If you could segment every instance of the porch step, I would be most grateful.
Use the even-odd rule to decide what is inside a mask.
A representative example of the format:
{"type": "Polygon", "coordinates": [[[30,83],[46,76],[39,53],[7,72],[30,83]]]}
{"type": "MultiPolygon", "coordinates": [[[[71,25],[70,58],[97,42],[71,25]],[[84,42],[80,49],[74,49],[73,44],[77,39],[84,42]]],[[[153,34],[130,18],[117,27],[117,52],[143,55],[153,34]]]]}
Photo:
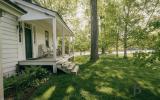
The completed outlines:
{"type": "Polygon", "coordinates": [[[76,64],[71,64],[67,69],[71,71],[73,68],[74,70],[75,65],[76,64]]]}
{"type": "Polygon", "coordinates": [[[67,62],[69,61],[65,62],[59,63],[56,65],[59,67],[56,67],[64,72],[69,74],[70,73],[76,74],[77,75],[79,68],[79,66],[71,62],[67,62]]]}
{"type": "Polygon", "coordinates": [[[66,62],[62,64],[62,68],[66,68],[66,69],[72,64],[70,62],[66,62]]]}
{"type": "Polygon", "coordinates": [[[75,66],[73,70],[72,68],[72,72],[71,70],[72,73],[77,75],[79,70],[79,66],[75,66]]]}
{"type": "Polygon", "coordinates": [[[59,69],[64,72],[69,74],[70,72],[65,69],[61,67],[56,67],[59,69]]]}

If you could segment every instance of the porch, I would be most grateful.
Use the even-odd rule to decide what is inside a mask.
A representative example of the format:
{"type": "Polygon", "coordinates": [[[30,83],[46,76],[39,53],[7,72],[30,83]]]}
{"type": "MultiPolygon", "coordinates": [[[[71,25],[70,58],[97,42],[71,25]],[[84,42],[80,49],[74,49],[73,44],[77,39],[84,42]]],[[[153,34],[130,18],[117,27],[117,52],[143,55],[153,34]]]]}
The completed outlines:
{"type": "MultiPolygon", "coordinates": [[[[23,23],[24,30],[26,29],[26,27],[30,25],[32,32],[32,38],[30,39],[32,42],[32,44],[28,44],[31,43],[26,41],[26,36],[25,39],[25,46],[22,47],[25,47],[25,58],[27,59],[21,60],[18,63],[19,66],[52,66],[53,68],[53,73],[57,73],[57,69],[59,69],[67,73],[68,73],[67,68],[70,67],[70,65],[66,66],[66,68],[62,68],[63,64],[65,63],[69,63],[69,59],[73,58],[74,57],[73,42],[73,33],[68,29],[58,20],[56,20],[56,18],[51,19],[49,19],[51,18],[47,19],[35,20],[37,19],[31,20],[24,20],[23,23]],[[29,57],[27,56],[31,54],[33,55],[29,57]],[[32,45],[28,47],[27,44],[32,45]],[[31,50],[30,51],[30,52],[27,51],[31,50]],[[46,34],[47,33],[49,34],[46,34]]],[[[74,70],[75,65],[71,68],[74,70]]],[[[25,37],[26,35],[26,31],[24,31],[25,37]]],[[[71,69],[70,72],[72,71],[71,69]]]]}
{"type": "Polygon", "coordinates": [[[56,65],[62,62],[65,62],[66,60],[66,62],[70,60],[68,59],[71,59],[75,56],[73,55],[67,55],[63,57],[61,56],[57,57],[56,61],[53,60],[53,57],[49,57],[37,58],[28,60],[20,61],[19,60],[18,65],[23,66],[29,66],[27,65],[31,66],[36,65],[34,66],[43,65],[51,65],[51,66],[56,64],[56,65]]]}

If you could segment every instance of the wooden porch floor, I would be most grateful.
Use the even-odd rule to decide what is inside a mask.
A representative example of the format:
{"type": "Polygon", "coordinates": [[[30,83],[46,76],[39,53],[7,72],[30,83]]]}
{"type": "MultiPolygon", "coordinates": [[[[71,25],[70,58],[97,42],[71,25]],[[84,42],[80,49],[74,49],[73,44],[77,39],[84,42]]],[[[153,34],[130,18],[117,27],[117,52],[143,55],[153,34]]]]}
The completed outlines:
{"type": "Polygon", "coordinates": [[[67,55],[64,57],[57,57],[56,61],[53,60],[53,57],[49,57],[39,58],[28,60],[23,61],[19,61],[18,63],[20,66],[29,65],[53,65],[57,64],[62,61],[68,61],[71,57],[72,59],[73,55],[67,55]]]}

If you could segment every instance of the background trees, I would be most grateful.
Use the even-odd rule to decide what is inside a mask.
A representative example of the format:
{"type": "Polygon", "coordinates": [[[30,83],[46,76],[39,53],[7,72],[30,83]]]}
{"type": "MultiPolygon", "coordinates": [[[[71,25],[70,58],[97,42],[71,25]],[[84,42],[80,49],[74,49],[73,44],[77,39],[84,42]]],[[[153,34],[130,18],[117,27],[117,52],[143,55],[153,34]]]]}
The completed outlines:
{"type": "MultiPolygon", "coordinates": [[[[59,0],[34,0],[37,2],[41,5],[50,9],[58,11],[63,17],[67,23],[71,28],[75,34],[75,43],[74,43],[76,51],[88,51],[90,50],[90,44],[94,45],[91,47],[94,53],[90,53],[97,57],[97,53],[99,48],[102,53],[116,51],[116,55],[118,56],[118,52],[121,50],[125,51],[124,52],[124,58],[127,58],[127,50],[134,50],[136,49],[141,50],[150,49],[154,49],[154,47],[157,43],[159,28],[155,28],[158,27],[160,18],[159,19],[160,13],[160,5],[159,0],[101,0],[97,1],[97,7],[97,11],[94,9],[95,7],[90,8],[90,4],[95,3],[96,1],[84,0],[70,0],[72,1],[65,0],[61,0],[61,3],[59,3],[59,0]],[[95,20],[91,21],[90,16],[92,16],[96,15],[96,11],[97,13],[97,18],[95,17],[94,18],[99,20],[99,22],[95,20]],[[89,33],[95,33],[93,32],[97,33],[96,34],[95,38],[92,34],[89,33]],[[99,35],[97,35],[98,29],[99,31],[99,35]],[[91,28],[91,23],[92,25],[92,30],[90,30],[91,28]],[[90,39],[92,39],[92,42],[90,42],[90,39]],[[94,49],[92,48],[95,45],[94,49]],[[98,42],[97,40],[98,37],[98,42]],[[98,44],[98,48],[97,47],[98,44]]],[[[96,4],[92,5],[95,6],[96,4]]]]}

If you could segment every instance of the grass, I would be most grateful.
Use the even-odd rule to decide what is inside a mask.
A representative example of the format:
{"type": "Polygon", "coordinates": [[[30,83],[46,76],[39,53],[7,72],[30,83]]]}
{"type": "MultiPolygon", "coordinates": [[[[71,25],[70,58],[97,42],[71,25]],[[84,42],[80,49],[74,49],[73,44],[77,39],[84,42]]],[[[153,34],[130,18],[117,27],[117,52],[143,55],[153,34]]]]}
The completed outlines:
{"type": "Polygon", "coordinates": [[[86,56],[82,56],[84,57],[77,57],[75,61],[76,61],[76,63],[80,64],[80,72],[78,76],[70,75],[66,74],[54,75],[50,78],[48,82],[38,87],[31,97],[31,99],[36,100],[160,100],[160,69],[155,70],[149,69],[151,68],[138,67],[134,66],[131,59],[127,60],[125,60],[121,58],[116,58],[113,56],[108,57],[102,56],[100,58],[97,62],[93,63],[94,62],[88,62],[89,58],[86,56]],[[136,93],[134,95],[134,89],[136,89],[136,93]]]}

